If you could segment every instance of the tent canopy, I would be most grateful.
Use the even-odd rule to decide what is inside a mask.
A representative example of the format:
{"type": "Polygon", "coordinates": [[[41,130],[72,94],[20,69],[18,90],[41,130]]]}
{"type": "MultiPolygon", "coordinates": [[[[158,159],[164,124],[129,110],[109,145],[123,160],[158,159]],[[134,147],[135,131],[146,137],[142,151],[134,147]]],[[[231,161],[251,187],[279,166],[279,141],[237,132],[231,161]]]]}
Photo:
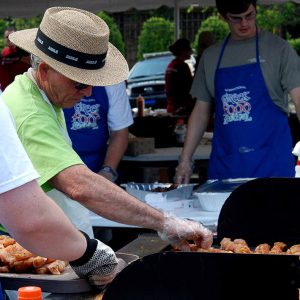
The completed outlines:
{"type": "MultiPolygon", "coordinates": [[[[178,9],[180,7],[187,7],[191,5],[207,6],[211,6],[215,5],[215,0],[11,0],[7,1],[1,0],[0,14],[0,18],[11,17],[29,17],[41,14],[48,8],[54,6],[68,6],[80,8],[95,12],[99,11],[116,12],[121,12],[133,8],[141,10],[154,9],[164,5],[178,9]]],[[[259,0],[258,3],[265,4],[274,4],[288,2],[287,0],[259,0]]],[[[300,3],[300,0],[296,0],[292,2],[300,3]]]]}

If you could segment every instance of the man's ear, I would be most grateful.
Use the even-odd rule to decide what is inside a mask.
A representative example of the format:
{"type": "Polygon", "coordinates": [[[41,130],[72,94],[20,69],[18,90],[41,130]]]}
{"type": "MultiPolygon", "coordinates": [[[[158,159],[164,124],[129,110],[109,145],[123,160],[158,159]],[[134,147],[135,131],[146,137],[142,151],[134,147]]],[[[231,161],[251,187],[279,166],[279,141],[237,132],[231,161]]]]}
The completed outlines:
{"type": "Polygon", "coordinates": [[[44,61],[40,62],[38,66],[38,70],[40,75],[41,80],[43,81],[47,80],[47,75],[50,68],[50,66],[44,62],[42,62],[44,61]]]}

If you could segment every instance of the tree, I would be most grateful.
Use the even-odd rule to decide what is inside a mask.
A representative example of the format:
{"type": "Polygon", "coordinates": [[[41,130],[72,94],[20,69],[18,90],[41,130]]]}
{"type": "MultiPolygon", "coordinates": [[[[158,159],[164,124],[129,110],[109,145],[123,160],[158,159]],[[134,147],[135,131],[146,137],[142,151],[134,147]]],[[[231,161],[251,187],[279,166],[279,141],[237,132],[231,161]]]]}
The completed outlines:
{"type": "Polygon", "coordinates": [[[161,17],[151,17],[144,23],[139,37],[138,46],[138,58],[139,60],[143,58],[143,54],[147,53],[167,51],[169,46],[174,42],[174,23],[165,19],[161,17]]]}
{"type": "Polygon", "coordinates": [[[97,15],[104,20],[107,24],[110,30],[110,35],[109,39],[110,43],[114,45],[124,56],[125,54],[125,46],[122,35],[114,19],[104,12],[101,12],[97,13],[97,15]]]}
{"type": "Polygon", "coordinates": [[[229,33],[229,29],[227,23],[221,20],[219,16],[215,15],[212,15],[206,19],[202,22],[197,34],[193,43],[193,48],[197,50],[198,44],[198,37],[200,33],[201,32],[206,31],[210,31],[214,33],[217,42],[218,41],[223,40],[228,34],[229,33]]]}
{"type": "Polygon", "coordinates": [[[256,7],[258,11],[257,18],[257,22],[260,27],[275,34],[282,35],[282,30],[284,26],[291,25],[296,25],[299,21],[300,18],[298,10],[296,8],[296,4],[288,2],[280,5],[262,6],[260,5],[256,7]]]}
{"type": "Polygon", "coordinates": [[[6,40],[5,42],[4,33],[7,27],[15,27],[17,31],[18,30],[26,29],[31,28],[38,27],[42,18],[41,16],[36,16],[38,17],[24,18],[14,18],[0,19],[0,47],[2,50],[5,46],[6,40]]]}
{"type": "MultiPolygon", "coordinates": [[[[4,32],[7,27],[14,26],[18,30],[26,29],[31,28],[38,28],[43,16],[36,16],[38,17],[26,18],[15,18],[4,20],[0,20],[0,46],[2,49],[5,45],[4,32]]],[[[110,36],[109,40],[124,56],[125,52],[125,45],[121,33],[118,28],[117,24],[115,23],[114,19],[104,12],[100,12],[96,14],[101,17],[107,24],[110,29],[110,36]]]]}

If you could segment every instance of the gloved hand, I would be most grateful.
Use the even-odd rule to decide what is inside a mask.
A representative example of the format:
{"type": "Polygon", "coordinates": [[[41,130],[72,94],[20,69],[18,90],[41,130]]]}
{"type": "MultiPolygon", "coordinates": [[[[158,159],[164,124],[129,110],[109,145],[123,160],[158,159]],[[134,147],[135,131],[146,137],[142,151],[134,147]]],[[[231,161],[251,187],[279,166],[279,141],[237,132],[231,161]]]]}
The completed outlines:
{"type": "Polygon", "coordinates": [[[107,275],[89,275],[89,280],[90,284],[95,286],[99,288],[103,288],[113,280],[118,273],[124,269],[127,265],[127,264],[123,259],[119,258],[117,258],[117,265],[113,272],[107,275]]]}
{"type": "Polygon", "coordinates": [[[85,235],[88,243],[86,253],[79,259],[69,263],[75,272],[80,278],[87,277],[92,285],[94,285],[99,288],[103,288],[114,279],[115,276],[127,265],[125,261],[117,258],[114,252],[111,248],[100,241],[95,239],[90,239],[85,235]]]}
{"type": "Polygon", "coordinates": [[[190,249],[188,241],[193,241],[198,246],[202,248],[207,249],[212,245],[213,240],[213,236],[212,232],[205,227],[200,223],[196,221],[185,219],[181,219],[174,216],[170,214],[165,213],[165,218],[163,231],[158,233],[161,239],[166,241],[180,249],[184,251],[190,251],[190,249]]]}
{"type": "Polygon", "coordinates": [[[193,171],[194,164],[192,160],[188,159],[181,159],[180,157],[178,165],[176,168],[176,172],[174,177],[174,181],[176,184],[180,184],[185,183],[185,184],[189,183],[191,175],[192,175],[193,171]]]}

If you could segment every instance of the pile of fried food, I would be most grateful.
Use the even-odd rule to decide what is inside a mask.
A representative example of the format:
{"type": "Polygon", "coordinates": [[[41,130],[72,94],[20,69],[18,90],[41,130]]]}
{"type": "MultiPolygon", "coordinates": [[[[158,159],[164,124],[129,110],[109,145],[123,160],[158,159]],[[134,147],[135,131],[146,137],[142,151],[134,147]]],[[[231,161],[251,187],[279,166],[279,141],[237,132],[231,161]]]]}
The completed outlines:
{"type": "Polygon", "coordinates": [[[215,253],[219,252],[226,253],[232,253],[255,254],[279,254],[296,255],[300,255],[300,244],[294,245],[288,248],[286,244],[282,242],[276,242],[272,245],[265,243],[260,244],[253,249],[250,248],[247,243],[244,239],[236,239],[232,240],[226,237],[220,241],[220,247],[212,247],[208,249],[203,249],[194,244],[190,244],[191,251],[198,252],[211,252],[215,253]]]}
{"type": "Polygon", "coordinates": [[[58,275],[62,273],[65,269],[68,264],[67,262],[39,256],[33,254],[24,248],[19,244],[12,238],[8,236],[4,235],[0,235],[0,273],[23,273],[46,274],[51,274],[58,275]]]}

